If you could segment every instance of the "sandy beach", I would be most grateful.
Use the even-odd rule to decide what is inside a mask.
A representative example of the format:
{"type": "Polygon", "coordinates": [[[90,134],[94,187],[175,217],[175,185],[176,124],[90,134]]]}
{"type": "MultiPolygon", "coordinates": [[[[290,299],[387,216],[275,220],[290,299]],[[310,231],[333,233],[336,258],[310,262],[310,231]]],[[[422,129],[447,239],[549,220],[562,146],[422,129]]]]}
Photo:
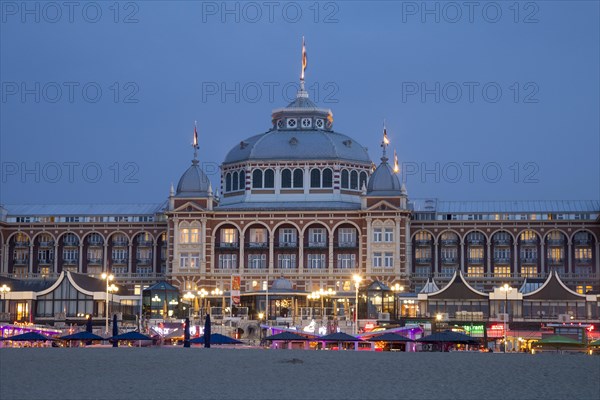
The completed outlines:
{"type": "Polygon", "coordinates": [[[285,350],[176,348],[49,348],[45,349],[0,349],[0,398],[4,400],[15,399],[172,399],[176,398],[231,399],[431,399],[581,399],[592,400],[600,398],[600,357],[580,354],[547,354],[447,353],[385,353],[285,350]]]}

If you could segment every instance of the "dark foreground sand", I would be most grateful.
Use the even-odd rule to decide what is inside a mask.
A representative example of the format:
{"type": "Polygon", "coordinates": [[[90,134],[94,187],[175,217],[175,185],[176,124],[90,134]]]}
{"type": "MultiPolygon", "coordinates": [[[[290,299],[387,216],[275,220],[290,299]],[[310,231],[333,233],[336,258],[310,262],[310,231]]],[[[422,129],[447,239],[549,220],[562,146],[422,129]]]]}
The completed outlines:
{"type": "Polygon", "coordinates": [[[0,399],[108,399],[320,399],[504,399],[580,399],[593,400],[600,399],[600,356],[564,354],[428,353],[390,353],[278,350],[251,350],[184,348],[80,348],[8,349],[0,349],[0,399]]]}

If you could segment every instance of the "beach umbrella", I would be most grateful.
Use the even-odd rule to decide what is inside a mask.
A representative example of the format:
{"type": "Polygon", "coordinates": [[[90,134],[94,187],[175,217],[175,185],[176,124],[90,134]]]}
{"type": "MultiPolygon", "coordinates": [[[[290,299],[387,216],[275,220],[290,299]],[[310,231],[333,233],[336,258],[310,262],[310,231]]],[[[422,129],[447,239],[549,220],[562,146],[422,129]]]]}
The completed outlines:
{"type": "MultiPolygon", "coordinates": [[[[214,345],[227,345],[242,344],[242,342],[233,338],[223,335],[216,333],[210,335],[210,343],[214,345]]],[[[196,338],[190,340],[190,343],[195,344],[205,344],[205,336],[203,336],[196,338]]]]}
{"type": "Polygon", "coordinates": [[[338,349],[342,349],[342,343],[353,342],[358,342],[362,340],[362,339],[356,337],[342,332],[335,332],[315,339],[313,339],[317,341],[332,342],[338,342],[338,349]]]}
{"type": "Polygon", "coordinates": [[[542,339],[537,342],[537,345],[554,347],[558,351],[560,348],[572,346],[583,346],[584,344],[572,338],[559,335],[552,335],[554,336],[549,336],[542,339]]]}
{"type": "Polygon", "coordinates": [[[96,340],[100,341],[104,340],[104,338],[87,331],[82,331],[73,334],[59,337],[60,340],[75,341],[91,341],[96,340]]]}
{"type": "Polygon", "coordinates": [[[139,332],[135,331],[131,331],[122,334],[113,336],[114,337],[109,338],[109,340],[119,341],[120,340],[127,340],[131,341],[142,340],[152,340],[152,338],[139,332]]]}
{"type": "MultiPolygon", "coordinates": [[[[118,335],[118,329],[117,316],[118,315],[114,314],[113,319],[113,324],[112,331],[113,337],[119,336],[118,335]]],[[[118,340],[113,340],[113,344],[112,342],[113,347],[118,347],[118,340]]]]}
{"type": "Polygon", "coordinates": [[[204,335],[206,339],[205,340],[204,347],[206,348],[210,348],[211,340],[211,323],[210,314],[207,314],[206,316],[204,330],[204,335]]]}
{"type": "Polygon", "coordinates": [[[4,338],[4,340],[17,341],[43,341],[54,340],[54,339],[39,333],[35,332],[29,332],[21,334],[12,336],[4,338]]]}
{"type": "Polygon", "coordinates": [[[444,330],[446,331],[439,332],[417,339],[418,342],[427,343],[436,343],[441,345],[442,351],[446,348],[448,344],[476,344],[478,343],[477,339],[465,334],[448,330],[444,330]]]}
{"type": "Polygon", "coordinates": [[[409,342],[413,342],[413,340],[404,336],[394,333],[389,332],[384,334],[383,334],[369,338],[368,341],[377,342],[402,343],[409,342]]]}
{"type": "Polygon", "coordinates": [[[189,348],[190,346],[190,325],[189,327],[190,322],[189,318],[186,318],[185,322],[184,335],[184,348],[189,348]]]}

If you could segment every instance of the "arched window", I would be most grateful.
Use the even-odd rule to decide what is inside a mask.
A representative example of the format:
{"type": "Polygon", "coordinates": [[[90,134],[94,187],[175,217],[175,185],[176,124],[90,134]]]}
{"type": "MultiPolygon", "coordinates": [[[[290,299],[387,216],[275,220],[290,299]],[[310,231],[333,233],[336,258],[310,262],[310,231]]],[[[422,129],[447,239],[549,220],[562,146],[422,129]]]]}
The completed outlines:
{"type": "Polygon", "coordinates": [[[348,171],[344,169],[341,173],[341,188],[344,189],[348,189],[349,187],[349,175],[348,171]]]}
{"type": "Polygon", "coordinates": [[[290,170],[289,169],[285,169],[281,171],[281,187],[284,188],[291,188],[292,186],[292,174],[290,170]]]}
{"type": "Polygon", "coordinates": [[[353,170],[350,175],[350,189],[354,190],[358,190],[358,172],[354,170],[353,170]]]}
{"type": "Polygon", "coordinates": [[[274,174],[274,170],[270,169],[268,169],[264,171],[264,188],[274,188],[274,179],[275,181],[274,174]]]}
{"type": "Polygon", "coordinates": [[[263,186],[263,175],[262,170],[258,169],[255,169],[252,174],[252,187],[255,188],[262,188],[263,186]]]}
{"type": "Polygon", "coordinates": [[[225,179],[226,186],[225,191],[227,192],[231,191],[231,174],[229,173],[227,173],[225,179]]]}
{"type": "Polygon", "coordinates": [[[328,168],[327,168],[323,170],[322,185],[322,187],[327,188],[331,188],[333,185],[332,170],[328,168]]]}
{"type": "Polygon", "coordinates": [[[299,169],[295,169],[293,173],[293,187],[296,188],[302,188],[303,186],[303,170],[298,168],[299,169]]]}
{"type": "Polygon", "coordinates": [[[239,189],[241,190],[245,190],[245,171],[243,170],[241,170],[239,174],[239,189]]]}
{"type": "Polygon", "coordinates": [[[233,191],[237,191],[239,188],[238,172],[237,171],[232,174],[232,187],[233,191]]]}
{"type": "Polygon", "coordinates": [[[368,176],[367,178],[367,173],[363,171],[363,172],[360,173],[359,186],[359,188],[361,191],[364,185],[366,188],[368,176]]]}
{"type": "Polygon", "coordinates": [[[312,169],[311,172],[311,178],[310,187],[313,188],[319,188],[321,185],[321,174],[319,169],[312,169]]]}

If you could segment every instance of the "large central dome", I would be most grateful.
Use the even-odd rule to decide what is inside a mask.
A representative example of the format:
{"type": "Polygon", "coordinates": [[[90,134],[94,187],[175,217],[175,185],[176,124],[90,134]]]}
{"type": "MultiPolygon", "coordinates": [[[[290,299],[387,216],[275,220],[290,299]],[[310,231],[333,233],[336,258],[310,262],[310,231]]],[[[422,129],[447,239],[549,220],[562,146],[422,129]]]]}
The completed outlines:
{"type": "Polygon", "coordinates": [[[251,160],[340,160],[367,163],[371,162],[367,153],[366,149],[346,135],[340,133],[315,130],[282,131],[272,130],[265,133],[254,136],[245,140],[230,150],[224,161],[226,164],[251,160]]]}
{"type": "Polygon", "coordinates": [[[247,161],[270,160],[311,160],[344,161],[370,164],[371,162],[366,149],[348,136],[332,131],[333,117],[331,111],[327,109],[320,109],[309,99],[306,91],[300,89],[296,99],[285,108],[274,110],[272,114],[272,129],[264,133],[256,135],[242,141],[228,152],[223,164],[229,164],[247,161]]]}

